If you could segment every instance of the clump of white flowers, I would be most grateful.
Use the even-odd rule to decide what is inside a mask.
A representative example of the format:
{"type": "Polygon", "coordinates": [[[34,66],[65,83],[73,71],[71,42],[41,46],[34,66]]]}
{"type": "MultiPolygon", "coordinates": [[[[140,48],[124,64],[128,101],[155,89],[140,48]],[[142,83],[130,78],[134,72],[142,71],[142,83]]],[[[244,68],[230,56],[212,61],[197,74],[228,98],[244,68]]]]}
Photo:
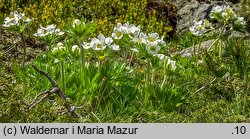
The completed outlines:
{"type": "Polygon", "coordinates": [[[80,21],[79,19],[75,19],[72,24],[72,25],[75,29],[76,26],[81,24],[85,24],[85,23],[80,21]]]}
{"type": "MultiPolygon", "coordinates": [[[[145,45],[145,48],[149,54],[155,55],[156,54],[162,49],[160,48],[166,44],[166,43],[163,39],[163,37],[161,37],[156,33],[152,33],[146,34],[141,31],[140,26],[136,26],[132,24],[127,23],[123,24],[119,23],[114,28],[111,37],[106,37],[102,34],[99,34],[97,38],[92,38],[90,42],[82,42],[81,44],[82,48],[87,49],[99,50],[103,50],[107,48],[107,47],[115,51],[117,51],[121,50],[120,46],[115,42],[118,42],[118,44],[120,40],[124,39],[123,42],[128,43],[135,43],[141,45],[145,45]]],[[[81,21],[80,20],[76,20],[73,22],[73,26],[77,26],[76,25],[81,23],[81,21]]],[[[136,52],[139,52],[139,49],[136,48],[131,48],[129,49],[133,51],[136,49],[136,52]]]]}
{"type": "Polygon", "coordinates": [[[60,43],[57,43],[56,47],[53,48],[52,51],[53,54],[57,54],[61,52],[66,50],[66,49],[63,44],[64,43],[58,42],[60,43]]]}
{"type": "Polygon", "coordinates": [[[195,20],[193,26],[192,25],[189,29],[192,34],[196,36],[203,36],[207,31],[210,27],[210,24],[208,20],[198,20],[200,21],[195,20]]]}
{"type": "Polygon", "coordinates": [[[151,33],[147,35],[141,31],[140,26],[136,26],[132,24],[126,23],[123,25],[120,23],[118,23],[116,27],[115,27],[113,31],[112,36],[115,39],[122,39],[124,35],[128,35],[131,40],[129,41],[140,44],[145,44],[146,46],[146,48],[149,54],[157,54],[160,50],[162,45],[163,46],[166,44],[162,36],[161,39],[157,33],[151,33]]]}
{"type": "Polygon", "coordinates": [[[36,31],[38,32],[34,34],[34,36],[39,37],[43,37],[49,35],[56,35],[60,36],[64,34],[65,33],[60,30],[61,29],[56,28],[56,25],[52,24],[46,27],[40,26],[40,28],[36,31]]]}
{"type": "Polygon", "coordinates": [[[25,24],[25,25],[31,22],[32,20],[28,17],[26,17],[24,13],[19,13],[16,11],[12,12],[9,13],[11,14],[7,17],[6,17],[3,25],[4,27],[19,26],[25,24]]]}
{"type": "Polygon", "coordinates": [[[169,57],[163,54],[155,54],[157,55],[153,55],[155,56],[159,58],[159,59],[167,62],[166,65],[166,66],[170,66],[174,71],[177,67],[176,64],[176,61],[173,60],[169,57]]]}
{"type": "Polygon", "coordinates": [[[112,49],[117,51],[118,49],[119,51],[119,46],[115,44],[111,44],[113,43],[113,39],[110,37],[105,37],[102,33],[100,34],[99,34],[97,38],[93,38],[92,37],[91,42],[84,42],[83,41],[82,46],[84,49],[88,49],[92,48],[94,50],[104,50],[107,46],[112,49]]]}
{"type": "MultiPolygon", "coordinates": [[[[231,29],[237,30],[241,30],[245,27],[246,23],[246,22],[243,17],[237,17],[237,16],[234,10],[228,5],[223,5],[221,6],[217,5],[213,7],[209,16],[211,19],[216,20],[220,23],[221,23],[222,31],[220,32],[223,32],[226,26],[230,26],[232,27],[231,29]]],[[[205,19],[203,20],[195,20],[193,26],[192,26],[189,28],[190,32],[196,36],[203,36],[209,29],[213,28],[209,21],[205,19]]]]}
{"type": "Polygon", "coordinates": [[[113,31],[112,36],[115,39],[120,39],[124,36],[122,35],[129,35],[130,38],[132,38],[137,35],[140,31],[140,26],[136,26],[132,24],[129,24],[128,22],[123,25],[120,23],[118,23],[116,27],[115,27],[113,31]]]}
{"type": "Polygon", "coordinates": [[[219,6],[217,5],[213,7],[211,12],[210,14],[210,18],[218,20],[224,19],[223,20],[227,21],[236,19],[236,17],[237,17],[235,12],[234,11],[229,5],[225,6],[226,5],[219,6]]]}
{"type": "Polygon", "coordinates": [[[71,49],[73,52],[79,52],[80,51],[80,47],[77,45],[73,45],[71,49]]]}
{"type": "Polygon", "coordinates": [[[223,5],[221,6],[215,6],[213,7],[211,12],[210,14],[210,18],[218,21],[224,24],[225,25],[229,25],[230,23],[233,27],[233,29],[240,30],[241,30],[245,27],[246,23],[246,22],[243,17],[238,17],[233,9],[234,8],[231,8],[228,4],[227,6],[223,5]]]}

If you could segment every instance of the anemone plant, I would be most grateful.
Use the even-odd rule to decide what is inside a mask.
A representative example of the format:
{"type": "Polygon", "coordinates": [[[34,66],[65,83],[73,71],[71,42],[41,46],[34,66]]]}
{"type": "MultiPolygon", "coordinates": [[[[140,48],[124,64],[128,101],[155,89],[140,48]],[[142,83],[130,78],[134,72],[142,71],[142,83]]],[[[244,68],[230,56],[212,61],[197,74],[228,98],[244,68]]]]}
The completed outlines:
{"type": "Polygon", "coordinates": [[[51,46],[58,41],[61,40],[64,34],[64,32],[57,28],[56,25],[52,24],[50,25],[49,25],[46,27],[40,26],[40,27],[34,35],[34,36],[43,41],[47,44],[49,48],[47,49],[51,50],[51,46]]]}
{"type": "MultiPolygon", "coordinates": [[[[79,46],[83,45],[81,44],[86,41],[90,36],[94,31],[95,33],[96,25],[94,22],[87,22],[85,18],[84,21],[80,21],[79,19],[75,19],[73,22],[73,23],[66,25],[66,32],[69,38],[72,38],[77,45],[79,46]]],[[[85,55],[84,48],[82,47],[80,47],[80,51],[81,55],[80,59],[81,69],[81,76],[84,69],[85,63],[85,55]]]]}
{"type": "Polygon", "coordinates": [[[19,35],[21,39],[21,43],[23,50],[23,58],[22,65],[24,66],[26,59],[26,47],[24,35],[26,29],[31,25],[32,21],[33,20],[26,16],[25,15],[24,13],[20,13],[16,11],[12,12],[11,12],[9,16],[5,18],[4,24],[3,25],[4,29],[10,32],[11,32],[15,33],[19,35]]]}

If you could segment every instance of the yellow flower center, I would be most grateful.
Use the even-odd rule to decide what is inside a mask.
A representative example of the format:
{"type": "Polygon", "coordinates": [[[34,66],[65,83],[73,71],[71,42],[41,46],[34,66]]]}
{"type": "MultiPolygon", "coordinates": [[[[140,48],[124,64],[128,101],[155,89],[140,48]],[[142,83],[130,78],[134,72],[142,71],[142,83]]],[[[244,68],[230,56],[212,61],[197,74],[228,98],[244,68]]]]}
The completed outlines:
{"type": "Polygon", "coordinates": [[[98,43],[97,48],[102,48],[102,46],[103,45],[99,44],[98,43]]]}
{"type": "Polygon", "coordinates": [[[121,32],[117,32],[116,35],[118,37],[119,37],[123,34],[121,32]]]}
{"type": "Polygon", "coordinates": [[[155,38],[151,37],[149,37],[148,40],[150,42],[154,42],[155,40],[155,38]]]}
{"type": "Polygon", "coordinates": [[[150,51],[156,51],[156,47],[155,46],[151,46],[150,49],[150,51]]]}

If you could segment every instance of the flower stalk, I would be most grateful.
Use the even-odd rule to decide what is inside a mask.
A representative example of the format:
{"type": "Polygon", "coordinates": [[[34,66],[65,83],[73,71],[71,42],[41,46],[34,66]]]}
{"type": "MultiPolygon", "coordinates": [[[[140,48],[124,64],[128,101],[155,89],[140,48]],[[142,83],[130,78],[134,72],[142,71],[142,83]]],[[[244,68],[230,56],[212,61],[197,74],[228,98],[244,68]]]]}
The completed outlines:
{"type": "Polygon", "coordinates": [[[26,46],[23,32],[20,33],[21,39],[22,44],[21,42],[22,45],[23,51],[23,57],[22,66],[24,66],[26,61],[26,46]]]}
{"type": "Polygon", "coordinates": [[[147,69],[145,77],[145,94],[144,101],[144,105],[147,106],[149,102],[150,92],[150,69],[151,71],[150,61],[148,61],[147,65],[147,69]]]}
{"type": "Polygon", "coordinates": [[[61,60],[60,62],[61,66],[61,70],[62,82],[63,88],[62,89],[64,93],[66,93],[66,89],[65,80],[65,66],[64,68],[65,64],[64,66],[64,60],[61,60]]]}

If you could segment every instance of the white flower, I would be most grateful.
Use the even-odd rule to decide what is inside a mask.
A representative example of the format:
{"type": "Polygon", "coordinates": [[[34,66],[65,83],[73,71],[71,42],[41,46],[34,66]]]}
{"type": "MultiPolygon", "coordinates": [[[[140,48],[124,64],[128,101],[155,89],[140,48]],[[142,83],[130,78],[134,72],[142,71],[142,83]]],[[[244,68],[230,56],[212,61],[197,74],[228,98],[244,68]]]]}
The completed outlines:
{"type": "Polygon", "coordinates": [[[159,37],[158,33],[152,33],[148,34],[147,38],[147,42],[150,43],[157,42],[159,37]]]}
{"type": "Polygon", "coordinates": [[[159,44],[163,46],[167,45],[166,44],[166,42],[164,40],[164,36],[162,36],[162,38],[160,40],[159,44]]]}
{"type": "Polygon", "coordinates": [[[22,25],[20,24],[21,22],[26,23],[23,25],[26,25],[29,21],[30,23],[31,19],[27,17],[26,18],[24,13],[19,13],[16,11],[13,12],[10,12],[10,13],[9,17],[6,17],[3,25],[4,27],[17,26],[22,25]]]}
{"type": "MultiPolygon", "coordinates": [[[[41,26],[41,28],[43,28],[48,34],[52,34],[56,32],[56,25],[52,24],[50,25],[45,28],[41,26]]],[[[57,31],[58,31],[58,30],[57,29],[57,31]]]]}
{"type": "Polygon", "coordinates": [[[81,21],[79,19],[75,19],[72,24],[73,27],[77,26],[75,25],[81,24],[81,21]]]}
{"type": "Polygon", "coordinates": [[[80,51],[79,46],[77,45],[73,45],[72,48],[73,53],[75,51],[80,51]]]}
{"type": "Polygon", "coordinates": [[[244,17],[238,17],[236,21],[237,22],[244,26],[245,24],[246,26],[246,20],[245,22],[244,17]]]}
{"type": "Polygon", "coordinates": [[[106,47],[105,42],[96,38],[93,38],[92,41],[93,41],[93,45],[92,49],[95,50],[104,50],[106,47]]]}
{"type": "Polygon", "coordinates": [[[157,45],[156,45],[153,43],[149,43],[146,47],[147,50],[149,54],[153,54],[154,55],[158,53],[160,51],[161,47],[157,45]]]}
{"type": "Polygon", "coordinates": [[[57,47],[63,47],[63,43],[59,42],[58,44],[57,42],[57,47]]]}
{"type": "Polygon", "coordinates": [[[120,49],[119,45],[115,44],[113,44],[109,46],[112,50],[119,51],[120,49]]]}
{"type": "Polygon", "coordinates": [[[147,36],[142,32],[137,36],[135,36],[132,40],[133,42],[141,44],[142,43],[146,44],[147,42],[147,36]]]}
{"type": "Polygon", "coordinates": [[[59,48],[58,50],[58,47],[54,47],[52,50],[52,53],[54,53],[58,52],[59,48]]]}
{"type": "Polygon", "coordinates": [[[129,36],[131,39],[134,38],[134,37],[139,35],[140,31],[140,26],[138,26],[136,27],[135,25],[131,24],[127,26],[129,27],[127,28],[128,32],[127,30],[129,36]]]}
{"type": "Polygon", "coordinates": [[[168,60],[169,58],[169,57],[163,54],[157,54],[153,56],[157,56],[160,60],[168,60]]]}
{"type": "Polygon", "coordinates": [[[176,61],[174,61],[169,58],[167,64],[168,66],[169,64],[174,71],[177,67],[176,64],[176,61]]]}
{"type": "Polygon", "coordinates": [[[112,36],[114,39],[121,39],[123,37],[123,33],[121,29],[122,28],[119,28],[115,27],[113,31],[112,36]]]}
{"type": "Polygon", "coordinates": [[[113,39],[109,37],[108,37],[106,38],[105,39],[105,44],[110,45],[111,45],[111,44],[113,41],[113,39]]]}
{"type": "Polygon", "coordinates": [[[213,7],[209,16],[211,16],[209,17],[213,19],[216,18],[215,15],[223,12],[224,11],[225,11],[224,7],[216,5],[216,6],[213,7]]]}
{"type": "Polygon", "coordinates": [[[92,41],[88,43],[87,42],[83,42],[82,45],[82,46],[84,49],[88,49],[93,47],[93,42],[92,41]]]}
{"type": "Polygon", "coordinates": [[[17,25],[17,23],[15,19],[13,18],[6,17],[3,25],[4,27],[8,27],[17,25]]]}
{"type": "Polygon", "coordinates": [[[100,34],[99,34],[97,38],[103,43],[105,43],[105,37],[102,33],[100,34]]]}
{"type": "Polygon", "coordinates": [[[189,28],[190,31],[193,35],[198,36],[203,36],[204,34],[207,30],[205,27],[205,21],[203,20],[199,20],[201,21],[196,22],[198,21],[194,21],[194,25],[189,28]]]}
{"type": "Polygon", "coordinates": [[[128,22],[126,23],[125,24],[121,26],[119,25],[120,28],[124,34],[129,34],[129,28],[130,24],[128,22]]]}
{"type": "Polygon", "coordinates": [[[13,12],[12,13],[11,11],[10,16],[14,16],[15,20],[20,21],[18,20],[24,19],[22,18],[26,15],[23,13],[19,13],[16,11],[13,12]]]}
{"type": "MultiPolygon", "coordinates": [[[[217,6],[219,5],[213,7],[211,12],[209,16],[210,16],[210,18],[214,19],[222,17],[223,19],[228,20],[232,20],[236,18],[236,15],[232,8],[231,9],[229,5],[225,6],[226,5],[221,6],[217,6]]],[[[220,20],[222,19],[218,19],[216,20],[220,20]]]]}
{"type": "Polygon", "coordinates": [[[112,36],[115,39],[120,39],[122,38],[124,34],[128,34],[130,38],[132,38],[137,35],[139,34],[140,30],[140,26],[136,26],[138,27],[134,26],[136,25],[130,24],[128,22],[123,25],[120,23],[118,23],[116,27],[115,27],[113,31],[112,36]]]}
{"type": "Polygon", "coordinates": [[[40,28],[36,31],[38,32],[34,34],[34,36],[39,37],[44,37],[45,36],[54,34],[59,35],[59,36],[64,34],[65,33],[59,30],[61,29],[57,29],[56,26],[57,25],[52,24],[46,27],[40,26],[40,28]]]}
{"type": "Polygon", "coordinates": [[[43,29],[39,29],[36,31],[38,32],[33,35],[37,37],[40,36],[42,37],[47,35],[46,34],[43,29]]]}
{"type": "Polygon", "coordinates": [[[56,34],[60,36],[64,34],[65,33],[59,30],[61,29],[57,29],[53,32],[56,33],[58,33],[56,34]]]}
{"type": "Polygon", "coordinates": [[[176,68],[176,61],[171,60],[171,58],[163,54],[157,54],[153,55],[156,56],[161,60],[166,60],[167,61],[166,66],[170,65],[173,70],[177,69],[176,68]]]}

